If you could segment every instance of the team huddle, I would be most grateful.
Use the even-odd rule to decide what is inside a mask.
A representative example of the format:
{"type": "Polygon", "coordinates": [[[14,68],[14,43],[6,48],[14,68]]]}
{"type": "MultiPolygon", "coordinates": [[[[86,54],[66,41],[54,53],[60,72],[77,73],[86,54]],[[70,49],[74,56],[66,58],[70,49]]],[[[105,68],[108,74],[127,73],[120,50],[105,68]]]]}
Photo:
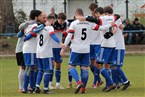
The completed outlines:
{"type": "Polygon", "coordinates": [[[43,77],[44,88],[43,93],[48,94],[55,94],[51,89],[65,89],[60,85],[61,75],[61,63],[63,63],[62,57],[65,53],[68,45],[70,44],[70,53],[68,65],[68,79],[69,83],[67,88],[72,88],[72,77],[76,82],[76,88],[74,94],[81,92],[82,93],[86,93],[86,88],[89,77],[88,69],[90,68],[94,76],[94,80],[91,88],[96,88],[104,83],[101,78],[100,73],[105,79],[105,86],[101,91],[108,92],[112,90],[122,88],[122,90],[126,90],[131,84],[131,83],[127,78],[121,68],[123,64],[125,49],[124,39],[122,29],[123,31],[124,26],[121,21],[120,16],[116,14],[113,14],[113,10],[109,5],[104,8],[100,7],[95,3],[91,3],[89,7],[93,15],[85,17],[82,9],[77,9],[75,12],[74,19],[72,22],[66,21],[66,15],[63,13],[59,13],[57,19],[54,15],[50,14],[47,17],[46,13],[39,10],[31,10],[29,17],[29,21],[23,22],[25,23],[20,24],[19,28],[18,37],[18,42],[16,48],[16,52],[17,62],[20,67],[19,76],[18,74],[19,82],[19,92],[26,93],[41,93],[40,85],[43,77]],[[56,86],[53,86],[53,80],[54,70],[55,72],[56,82],[56,86]],[[81,74],[79,75],[75,67],[79,65],[81,74]],[[63,37],[65,37],[65,42],[61,42],[63,37]]]}

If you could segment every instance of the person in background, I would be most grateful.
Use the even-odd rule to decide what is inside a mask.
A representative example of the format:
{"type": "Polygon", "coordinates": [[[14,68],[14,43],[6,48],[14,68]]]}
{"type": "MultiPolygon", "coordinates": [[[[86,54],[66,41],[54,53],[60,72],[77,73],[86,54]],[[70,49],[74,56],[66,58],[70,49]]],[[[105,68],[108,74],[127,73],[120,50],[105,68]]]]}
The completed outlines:
{"type": "MultiPolygon", "coordinates": [[[[133,33],[132,37],[133,43],[134,44],[138,43],[141,44],[144,38],[144,34],[143,33],[145,32],[135,32],[137,33],[133,33]]],[[[145,30],[145,27],[140,23],[138,18],[134,18],[136,19],[134,20],[132,26],[132,30],[145,30]]]]}
{"type": "Polygon", "coordinates": [[[51,9],[51,16],[52,14],[55,18],[56,20],[58,16],[57,15],[55,12],[55,10],[53,6],[51,9]]]}
{"type": "MultiPolygon", "coordinates": [[[[123,35],[124,33],[125,43],[127,44],[131,44],[132,40],[132,33],[128,32],[124,32],[123,35]]],[[[130,19],[126,19],[124,22],[125,28],[124,26],[124,31],[132,30],[132,26],[129,20],[130,19]]]]}

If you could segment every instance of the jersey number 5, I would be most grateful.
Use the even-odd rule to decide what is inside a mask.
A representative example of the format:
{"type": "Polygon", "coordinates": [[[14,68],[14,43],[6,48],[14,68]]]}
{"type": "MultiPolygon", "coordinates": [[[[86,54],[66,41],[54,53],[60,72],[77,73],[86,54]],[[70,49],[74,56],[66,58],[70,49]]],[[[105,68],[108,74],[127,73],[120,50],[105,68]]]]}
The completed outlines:
{"type": "Polygon", "coordinates": [[[42,46],[43,44],[43,34],[41,34],[39,38],[40,38],[39,45],[42,46]]]}
{"type": "Polygon", "coordinates": [[[82,35],[81,39],[84,40],[87,38],[86,30],[88,29],[84,28],[82,30],[82,35]]]}

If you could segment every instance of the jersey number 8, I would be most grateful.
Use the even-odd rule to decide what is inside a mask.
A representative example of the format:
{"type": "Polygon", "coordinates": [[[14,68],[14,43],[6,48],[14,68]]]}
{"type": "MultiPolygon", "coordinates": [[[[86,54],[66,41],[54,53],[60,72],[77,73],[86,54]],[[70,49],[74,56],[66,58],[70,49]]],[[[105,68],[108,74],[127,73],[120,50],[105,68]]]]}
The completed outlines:
{"type": "Polygon", "coordinates": [[[41,34],[39,38],[40,38],[39,45],[42,46],[43,44],[43,34],[41,34]]]}

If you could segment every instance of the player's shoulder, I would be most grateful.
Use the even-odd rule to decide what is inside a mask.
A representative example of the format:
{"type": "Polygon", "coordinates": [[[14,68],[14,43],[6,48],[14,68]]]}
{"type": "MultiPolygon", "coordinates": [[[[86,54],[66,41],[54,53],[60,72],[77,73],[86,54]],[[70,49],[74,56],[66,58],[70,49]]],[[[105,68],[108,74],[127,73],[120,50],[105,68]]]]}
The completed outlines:
{"type": "Polygon", "coordinates": [[[74,26],[75,24],[76,26],[78,22],[79,24],[79,20],[75,20],[70,24],[74,26]]]}
{"type": "Polygon", "coordinates": [[[54,29],[54,27],[52,26],[47,26],[43,29],[50,30],[54,29]]]}

